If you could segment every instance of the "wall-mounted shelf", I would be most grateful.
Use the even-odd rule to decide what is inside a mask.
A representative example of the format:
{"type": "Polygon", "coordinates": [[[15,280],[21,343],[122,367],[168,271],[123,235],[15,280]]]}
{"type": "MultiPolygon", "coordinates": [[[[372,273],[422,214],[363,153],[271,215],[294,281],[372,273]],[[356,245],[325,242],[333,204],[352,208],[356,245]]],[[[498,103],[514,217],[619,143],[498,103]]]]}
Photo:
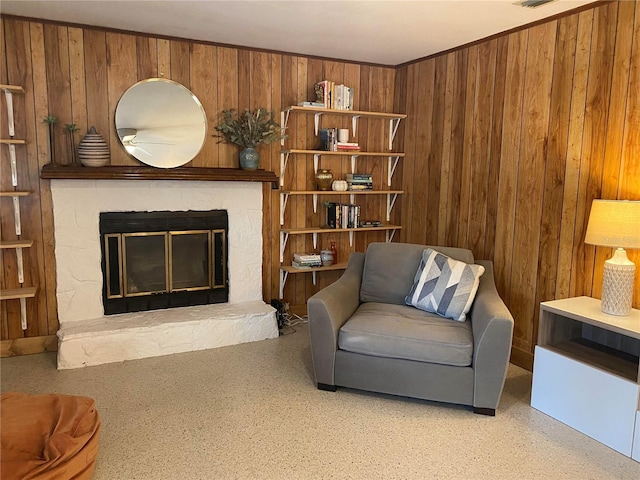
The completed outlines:
{"type": "Polygon", "coordinates": [[[5,91],[9,91],[15,93],[23,93],[25,92],[23,87],[21,86],[14,85],[0,84],[0,89],[4,90],[5,91]]]}
{"type": "Polygon", "coordinates": [[[28,248],[33,246],[33,241],[31,240],[17,240],[15,241],[4,241],[0,243],[0,249],[28,248]]]}
{"type": "Polygon", "coordinates": [[[0,300],[9,300],[16,299],[33,298],[37,291],[37,287],[24,287],[22,288],[16,288],[10,289],[0,290],[0,300]]]}
{"type": "Polygon", "coordinates": [[[318,135],[320,117],[323,115],[336,115],[346,117],[351,117],[352,125],[352,135],[355,136],[357,131],[357,120],[362,117],[367,118],[389,119],[389,150],[391,150],[398,126],[400,121],[408,116],[405,114],[401,114],[378,112],[359,111],[351,110],[340,110],[312,107],[291,106],[281,112],[281,126],[286,130],[287,123],[291,112],[300,112],[314,114],[314,130],[316,135],[318,135]]]}
{"type": "Polygon", "coordinates": [[[17,139],[9,138],[11,139],[6,139],[2,138],[4,139],[0,139],[0,144],[17,145],[22,145],[26,144],[26,141],[25,140],[17,139]]]}
{"type": "Polygon", "coordinates": [[[289,196],[294,195],[312,195],[313,199],[313,212],[317,214],[317,203],[319,195],[350,195],[350,203],[354,203],[356,195],[387,195],[386,221],[390,221],[390,215],[397,198],[397,196],[403,194],[405,191],[397,190],[377,190],[355,191],[329,191],[307,190],[303,191],[283,190],[280,193],[281,198],[280,205],[280,224],[284,225],[284,213],[289,196]]]}
{"type": "Polygon", "coordinates": [[[388,161],[388,165],[387,186],[391,186],[392,179],[396,169],[399,159],[404,157],[405,154],[400,152],[376,152],[354,151],[329,151],[315,150],[293,149],[286,149],[281,151],[280,156],[280,186],[284,186],[284,177],[290,154],[298,155],[303,154],[313,155],[314,159],[314,174],[318,172],[319,161],[321,156],[347,156],[351,157],[351,173],[356,173],[356,159],[359,157],[387,157],[388,161]]]}
{"type": "Polygon", "coordinates": [[[344,228],[286,228],[280,230],[280,262],[284,262],[284,252],[290,235],[295,235],[312,234],[313,244],[313,248],[317,250],[317,235],[320,234],[338,233],[349,232],[349,243],[351,247],[353,244],[353,236],[355,232],[370,231],[386,231],[386,241],[388,242],[392,241],[396,231],[402,229],[402,227],[398,225],[381,225],[374,227],[344,228]]]}
{"type": "Polygon", "coordinates": [[[15,190],[17,191],[0,191],[0,197],[22,197],[30,195],[33,192],[29,191],[21,191],[15,190]]]}
{"type": "Polygon", "coordinates": [[[342,270],[346,269],[347,263],[340,263],[327,266],[308,268],[298,268],[291,266],[281,266],[280,271],[280,284],[279,288],[280,298],[283,298],[284,294],[284,288],[289,274],[312,273],[312,283],[316,285],[316,272],[342,270]]]}

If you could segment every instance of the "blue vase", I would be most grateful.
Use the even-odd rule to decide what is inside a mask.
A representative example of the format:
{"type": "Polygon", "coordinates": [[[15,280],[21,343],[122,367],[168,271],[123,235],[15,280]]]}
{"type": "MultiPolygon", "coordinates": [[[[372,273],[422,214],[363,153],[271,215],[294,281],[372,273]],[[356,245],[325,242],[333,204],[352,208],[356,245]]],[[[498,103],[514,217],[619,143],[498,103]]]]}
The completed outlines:
{"type": "Polygon", "coordinates": [[[239,155],[240,163],[240,167],[245,170],[256,170],[258,167],[260,157],[258,151],[254,148],[248,147],[241,151],[239,155]]]}

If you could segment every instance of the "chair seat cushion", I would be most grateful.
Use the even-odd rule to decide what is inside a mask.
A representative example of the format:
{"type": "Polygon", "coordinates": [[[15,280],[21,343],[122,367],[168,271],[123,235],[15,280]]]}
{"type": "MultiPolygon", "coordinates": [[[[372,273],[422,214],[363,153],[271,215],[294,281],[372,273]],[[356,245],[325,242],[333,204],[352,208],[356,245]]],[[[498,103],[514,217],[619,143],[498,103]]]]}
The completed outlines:
{"type": "Polygon", "coordinates": [[[457,366],[471,366],[473,350],[473,336],[470,322],[453,322],[437,315],[408,306],[371,302],[360,305],[354,314],[340,329],[338,340],[339,349],[351,352],[382,357],[403,359],[457,366]]]}

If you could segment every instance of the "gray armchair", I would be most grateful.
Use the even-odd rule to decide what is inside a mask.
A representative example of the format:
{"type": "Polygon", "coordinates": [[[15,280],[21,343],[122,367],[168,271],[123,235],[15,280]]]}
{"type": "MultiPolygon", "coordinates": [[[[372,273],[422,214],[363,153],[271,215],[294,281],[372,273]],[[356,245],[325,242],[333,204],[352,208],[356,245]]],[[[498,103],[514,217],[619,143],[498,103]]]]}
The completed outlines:
{"type": "MultiPolygon", "coordinates": [[[[513,318],[498,294],[494,282],[492,263],[487,261],[476,262],[485,267],[475,299],[465,322],[457,322],[406,305],[404,300],[411,287],[424,250],[428,246],[397,243],[371,243],[365,253],[352,253],[345,271],[339,280],[320,291],[308,300],[308,308],[313,365],[318,389],[334,391],[339,386],[429,400],[473,406],[474,413],[494,415],[503,389],[510,353],[513,329],[513,318]]],[[[471,251],[465,249],[431,246],[435,250],[464,263],[475,263],[471,251]]]]}

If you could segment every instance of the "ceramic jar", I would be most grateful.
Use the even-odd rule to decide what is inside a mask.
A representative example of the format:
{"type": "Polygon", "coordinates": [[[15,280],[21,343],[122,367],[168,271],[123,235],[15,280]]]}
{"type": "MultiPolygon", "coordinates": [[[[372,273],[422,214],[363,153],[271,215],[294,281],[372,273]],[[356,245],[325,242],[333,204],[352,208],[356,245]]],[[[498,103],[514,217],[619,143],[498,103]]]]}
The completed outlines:
{"type": "Polygon", "coordinates": [[[240,152],[239,157],[239,161],[241,169],[246,170],[257,170],[259,163],[260,157],[259,153],[256,149],[251,147],[247,147],[240,152]]]}
{"type": "Polygon", "coordinates": [[[315,180],[317,189],[323,191],[330,191],[333,180],[333,175],[331,171],[327,169],[320,169],[315,175],[315,180]]]}
{"type": "Polygon", "coordinates": [[[81,141],[78,147],[78,158],[83,165],[89,167],[98,167],[106,165],[110,159],[110,155],[109,146],[101,135],[97,133],[95,128],[93,125],[81,141]]]}
{"type": "Polygon", "coordinates": [[[335,191],[347,191],[348,187],[348,183],[344,180],[334,180],[332,184],[332,190],[335,191]]]}
{"type": "Polygon", "coordinates": [[[320,253],[321,261],[323,266],[330,266],[333,264],[334,260],[334,255],[332,251],[330,250],[322,250],[320,253]]]}

